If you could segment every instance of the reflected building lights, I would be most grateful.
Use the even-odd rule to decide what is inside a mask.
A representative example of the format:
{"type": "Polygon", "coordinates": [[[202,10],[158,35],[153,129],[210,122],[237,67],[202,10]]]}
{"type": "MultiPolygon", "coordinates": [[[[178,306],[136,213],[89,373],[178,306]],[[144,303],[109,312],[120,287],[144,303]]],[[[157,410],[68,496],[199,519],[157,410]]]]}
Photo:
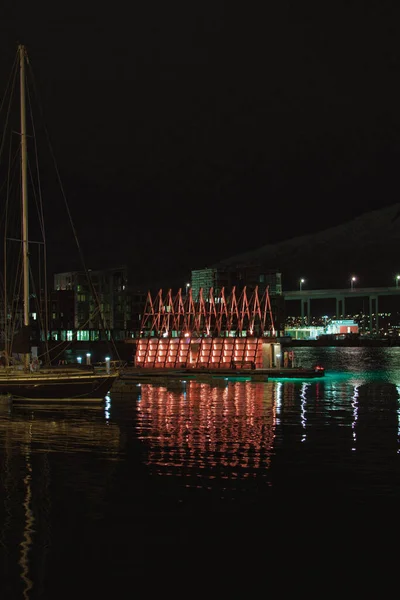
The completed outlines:
{"type": "Polygon", "coordinates": [[[352,399],[353,414],[352,429],[353,444],[352,449],[354,452],[356,449],[356,443],[357,439],[356,428],[358,417],[358,406],[359,386],[355,384],[352,399]]]}
{"type": "Polygon", "coordinates": [[[307,397],[306,392],[310,385],[309,383],[303,383],[301,387],[301,391],[300,395],[301,401],[301,424],[303,428],[303,433],[301,441],[304,442],[306,439],[306,433],[307,417],[306,413],[307,397]]]}
{"type": "Polygon", "coordinates": [[[137,404],[140,404],[142,396],[141,393],[141,388],[142,384],[140,383],[138,383],[137,386],[139,389],[140,390],[137,396],[137,404]]]}
{"type": "Polygon", "coordinates": [[[148,464],[159,474],[173,474],[176,468],[184,469],[188,487],[198,486],[199,468],[202,475],[202,487],[206,487],[206,482],[215,478],[214,468],[222,469],[218,476],[231,482],[235,480],[258,476],[266,477],[270,464],[275,433],[276,416],[273,386],[256,383],[230,381],[227,386],[220,381],[213,384],[187,380],[185,389],[178,393],[153,384],[142,384],[142,400],[137,432],[143,443],[149,440],[148,464]]]}
{"type": "Polygon", "coordinates": [[[399,454],[400,452],[399,446],[400,444],[400,385],[397,385],[396,388],[399,398],[398,397],[397,408],[397,443],[398,447],[397,450],[397,454],[399,454]]]}
{"type": "Polygon", "coordinates": [[[52,481],[52,475],[59,460],[65,460],[60,482],[63,497],[67,488],[94,490],[88,496],[88,510],[103,518],[103,499],[106,494],[109,470],[114,470],[120,450],[120,432],[118,427],[106,418],[111,402],[107,396],[105,408],[99,405],[82,404],[54,409],[48,406],[16,405],[12,406],[12,418],[0,418],[0,435],[1,449],[5,454],[2,464],[2,477],[0,483],[3,511],[0,533],[0,561],[6,554],[9,567],[7,574],[18,588],[13,588],[15,593],[24,600],[41,596],[48,569],[48,557],[53,545],[53,524],[59,517],[53,513],[54,490],[57,486],[57,477],[52,481]],[[104,468],[97,472],[91,469],[86,459],[79,461],[79,469],[74,458],[84,455],[91,459],[103,455],[109,457],[104,468]]]}
{"type": "Polygon", "coordinates": [[[32,550],[34,530],[34,524],[35,520],[32,509],[32,491],[31,487],[32,477],[31,452],[32,434],[32,425],[29,428],[29,441],[26,445],[25,454],[27,472],[23,480],[25,487],[25,495],[23,504],[25,515],[25,524],[23,536],[23,541],[20,542],[21,556],[19,562],[22,569],[21,577],[24,583],[23,595],[25,600],[28,600],[31,590],[33,586],[33,582],[30,576],[30,561],[29,556],[32,550]]]}
{"type": "Polygon", "coordinates": [[[279,425],[281,421],[280,420],[282,401],[282,396],[283,386],[282,382],[278,382],[276,383],[275,394],[275,421],[276,425],[279,425]]]}
{"type": "Polygon", "coordinates": [[[109,421],[110,417],[111,401],[111,400],[110,396],[106,396],[105,401],[105,410],[104,408],[105,413],[105,417],[106,421],[109,421]]]}

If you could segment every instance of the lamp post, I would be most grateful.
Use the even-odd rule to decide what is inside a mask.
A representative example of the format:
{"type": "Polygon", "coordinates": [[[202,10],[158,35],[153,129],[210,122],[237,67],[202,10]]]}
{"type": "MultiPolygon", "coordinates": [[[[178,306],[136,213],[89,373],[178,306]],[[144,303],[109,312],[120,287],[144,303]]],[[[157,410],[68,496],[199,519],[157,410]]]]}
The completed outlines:
{"type": "Polygon", "coordinates": [[[354,285],[356,281],[356,277],[354,276],[352,276],[351,279],[351,290],[355,289],[354,288],[354,285]]]}
{"type": "Polygon", "coordinates": [[[299,288],[301,292],[302,290],[303,283],[305,283],[305,281],[302,277],[299,282],[299,288]]]}
{"type": "Polygon", "coordinates": [[[400,275],[396,275],[396,279],[395,277],[396,283],[396,288],[398,288],[399,287],[400,275]]]}
{"type": "Polygon", "coordinates": [[[190,285],[190,283],[186,283],[186,296],[187,296],[189,291],[190,285]]]}

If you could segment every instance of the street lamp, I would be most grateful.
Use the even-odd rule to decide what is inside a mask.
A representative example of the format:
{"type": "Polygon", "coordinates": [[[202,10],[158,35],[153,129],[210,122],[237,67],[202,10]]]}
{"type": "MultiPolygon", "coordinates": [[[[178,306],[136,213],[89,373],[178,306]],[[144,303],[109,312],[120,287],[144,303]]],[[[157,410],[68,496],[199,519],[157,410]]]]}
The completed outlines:
{"type": "Polygon", "coordinates": [[[304,282],[305,284],[305,279],[301,278],[299,282],[299,288],[301,292],[302,290],[302,286],[304,282]]]}
{"type": "Polygon", "coordinates": [[[351,281],[351,290],[355,289],[354,288],[354,286],[356,279],[356,277],[354,276],[352,276],[351,281]]]}
{"type": "Polygon", "coordinates": [[[396,279],[396,288],[397,288],[399,287],[400,275],[397,275],[395,279],[396,279]]]}

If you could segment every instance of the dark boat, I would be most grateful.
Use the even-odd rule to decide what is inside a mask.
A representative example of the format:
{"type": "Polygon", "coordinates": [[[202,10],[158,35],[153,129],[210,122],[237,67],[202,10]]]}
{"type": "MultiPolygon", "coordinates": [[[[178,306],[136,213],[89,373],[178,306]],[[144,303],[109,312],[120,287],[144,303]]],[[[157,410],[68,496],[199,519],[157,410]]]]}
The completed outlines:
{"type": "Polygon", "coordinates": [[[82,370],[42,370],[38,372],[27,373],[22,370],[19,375],[15,370],[9,371],[5,368],[4,373],[0,373],[0,395],[12,397],[13,401],[34,399],[46,401],[53,400],[77,401],[81,400],[88,401],[103,401],[118,377],[118,373],[86,372],[82,370]]]}

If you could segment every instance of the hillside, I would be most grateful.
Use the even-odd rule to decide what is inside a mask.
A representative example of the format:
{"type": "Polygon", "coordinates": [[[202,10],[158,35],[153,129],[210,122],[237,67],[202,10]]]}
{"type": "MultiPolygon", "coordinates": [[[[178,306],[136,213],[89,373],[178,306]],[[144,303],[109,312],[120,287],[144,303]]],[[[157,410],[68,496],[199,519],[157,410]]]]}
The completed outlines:
{"type": "MultiPolygon", "coordinates": [[[[287,290],[299,288],[299,278],[304,278],[307,289],[318,288],[345,287],[350,284],[350,276],[356,276],[358,287],[379,286],[390,286],[395,284],[395,275],[400,272],[400,202],[385,208],[365,213],[359,217],[341,225],[323,230],[317,234],[301,236],[273,245],[266,245],[250,252],[234,256],[212,265],[218,268],[243,264],[258,264],[267,269],[278,269],[282,274],[283,288],[287,290]]],[[[321,216],[321,221],[329,222],[329,212],[327,209],[321,216]]]]}

